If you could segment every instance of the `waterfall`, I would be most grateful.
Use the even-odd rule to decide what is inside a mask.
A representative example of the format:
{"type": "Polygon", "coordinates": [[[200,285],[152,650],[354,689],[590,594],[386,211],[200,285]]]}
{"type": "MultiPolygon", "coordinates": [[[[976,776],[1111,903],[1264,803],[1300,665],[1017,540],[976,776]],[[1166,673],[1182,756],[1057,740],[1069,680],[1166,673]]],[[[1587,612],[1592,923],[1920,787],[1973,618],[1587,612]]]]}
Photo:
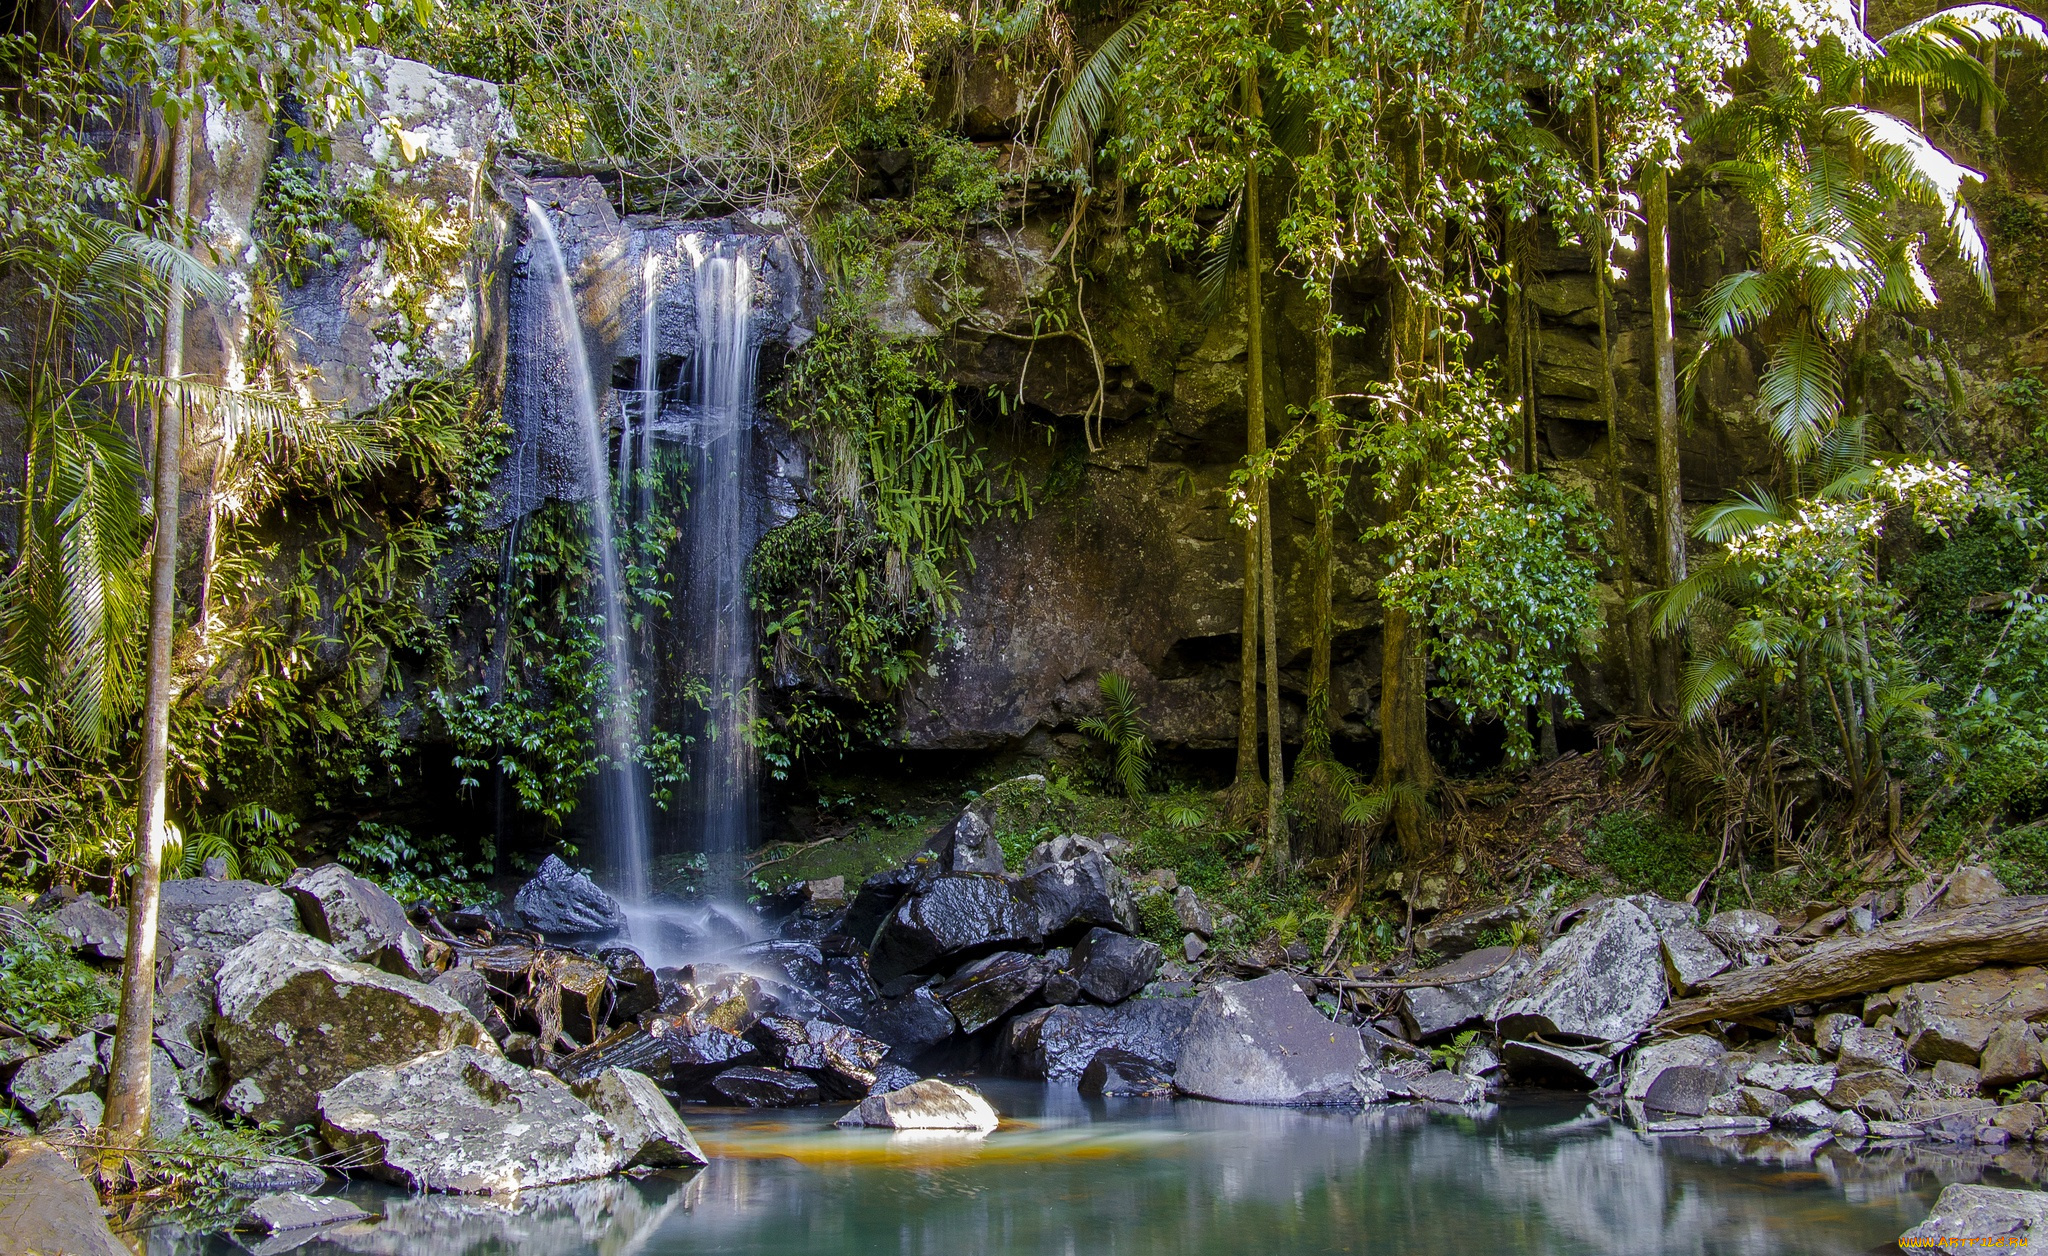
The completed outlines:
{"type": "Polygon", "coordinates": [[[648,890],[649,855],[645,800],[634,761],[636,715],[631,663],[632,649],[622,602],[621,582],[612,515],[614,500],[608,465],[607,434],[600,423],[575,295],[555,229],[540,205],[528,197],[526,205],[536,255],[548,264],[552,305],[561,332],[583,448],[583,468],[598,559],[608,681],[607,699],[599,720],[600,748],[608,761],[601,783],[603,844],[611,878],[623,899],[640,900],[648,890]]]}
{"type": "MultiPolygon", "coordinates": [[[[637,456],[641,475],[635,496],[637,518],[645,520],[651,516],[653,504],[652,459],[652,430],[661,410],[659,367],[659,314],[657,300],[660,276],[659,256],[648,249],[648,236],[641,234],[642,265],[641,336],[638,382],[641,405],[641,423],[637,456]]],[[[625,441],[622,436],[622,457],[625,441]]]]}
{"type": "Polygon", "coordinates": [[[690,585],[685,595],[688,628],[702,662],[710,691],[704,732],[692,748],[692,782],[701,826],[699,838],[714,893],[729,893],[737,887],[737,862],[752,845],[757,814],[755,754],[746,731],[755,714],[755,645],[743,574],[754,537],[747,492],[752,453],[752,412],[757,347],[752,336],[753,265],[743,252],[730,245],[710,244],[695,236],[685,238],[694,264],[699,343],[692,365],[696,413],[691,427],[690,458],[694,482],[687,513],[690,585]]]}

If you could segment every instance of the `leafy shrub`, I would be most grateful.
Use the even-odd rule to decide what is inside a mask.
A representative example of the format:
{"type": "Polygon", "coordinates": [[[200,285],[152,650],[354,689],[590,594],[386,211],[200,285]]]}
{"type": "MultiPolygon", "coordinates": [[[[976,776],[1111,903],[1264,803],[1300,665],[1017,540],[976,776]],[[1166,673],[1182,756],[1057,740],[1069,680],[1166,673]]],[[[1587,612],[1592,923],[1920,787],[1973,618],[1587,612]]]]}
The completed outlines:
{"type": "Polygon", "coordinates": [[[33,924],[25,924],[5,935],[5,946],[0,948],[0,1019],[27,1033],[52,1037],[70,1037],[84,1020],[115,1010],[118,993],[112,975],[98,971],[71,955],[68,947],[33,924]]]}
{"type": "Polygon", "coordinates": [[[1673,900],[1690,893],[1711,867],[1716,850],[1697,833],[1666,818],[1638,810],[1611,812],[1597,819],[1584,849],[1589,859],[1604,866],[1628,891],[1650,891],[1673,900]]]}
{"type": "Polygon", "coordinates": [[[1165,893],[1153,893],[1137,898],[1136,903],[1140,936],[1157,944],[1171,956],[1179,956],[1184,930],[1172,905],[1172,895],[1165,893]]]}

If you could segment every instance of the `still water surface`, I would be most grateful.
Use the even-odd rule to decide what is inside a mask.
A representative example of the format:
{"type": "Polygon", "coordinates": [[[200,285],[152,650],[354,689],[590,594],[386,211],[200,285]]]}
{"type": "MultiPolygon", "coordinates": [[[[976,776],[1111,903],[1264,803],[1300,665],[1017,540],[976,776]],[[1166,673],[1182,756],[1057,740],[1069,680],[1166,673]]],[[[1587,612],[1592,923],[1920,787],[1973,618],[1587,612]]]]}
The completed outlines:
{"type": "MultiPolygon", "coordinates": [[[[987,1138],[838,1131],[827,1124],[840,1109],[769,1113],[686,1112],[713,1165],[693,1175],[619,1179],[525,1193],[515,1202],[403,1194],[361,1183],[343,1192],[384,1219],[336,1230],[291,1248],[304,1256],[698,1256],[703,1253],[942,1256],[1014,1253],[1204,1256],[1371,1252],[1399,1256],[1860,1254],[1883,1249],[1925,1217],[1940,1184],[1930,1175],[1784,1140],[1649,1139],[1598,1116],[1575,1098],[1526,1096],[1475,1113],[1402,1106],[1350,1113],[1243,1108],[1187,1101],[1086,1101],[1071,1090],[992,1080],[983,1087],[1009,1121],[987,1138]]],[[[149,1247],[161,1256],[219,1256],[245,1250],[229,1238],[157,1231],[149,1247]]],[[[256,1250],[278,1252],[299,1236],[281,1236],[256,1250]]]]}

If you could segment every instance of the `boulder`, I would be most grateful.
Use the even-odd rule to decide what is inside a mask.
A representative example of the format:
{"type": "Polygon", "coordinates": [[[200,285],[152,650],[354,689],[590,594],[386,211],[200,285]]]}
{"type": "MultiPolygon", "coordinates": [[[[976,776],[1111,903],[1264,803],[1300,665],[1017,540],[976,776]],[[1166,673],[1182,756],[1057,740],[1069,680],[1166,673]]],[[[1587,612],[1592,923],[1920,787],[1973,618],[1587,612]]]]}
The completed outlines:
{"type": "Polygon", "coordinates": [[[271,886],[241,880],[176,879],[162,882],[159,905],[159,955],[184,947],[194,947],[225,954],[269,930],[298,931],[299,913],[291,898],[271,886]]]}
{"type": "Polygon", "coordinates": [[[1739,1114],[1760,1117],[1774,1121],[1793,1106],[1793,1100],[1788,1096],[1770,1089],[1756,1086],[1741,1086],[1737,1092],[1739,1103],[1739,1114]]]}
{"type": "Polygon", "coordinates": [[[847,909],[839,927],[847,943],[854,949],[865,951],[871,949],[880,930],[910,893],[932,881],[944,871],[937,856],[926,851],[904,865],[878,872],[863,882],[847,909]]]}
{"type": "Polygon", "coordinates": [[[1449,963],[1408,974],[1405,980],[1421,983],[1401,991],[1399,1009],[1401,1020],[1410,1037],[1417,1042],[1437,1040],[1483,1021],[1491,1007],[1512,989],[1534,963],[1533,955],[1503,946],[1469,951],[1449,963]]]}
{"type": "Polygon", "coordinates": [[[429,1052],[394,1067],[366,1067],[318,1094],[319,1131],[330,1146],[366,1166],[371,1173],[412,1189],[494,1194],[603,1176],[626,1166],[634,1150],[611,1123],[576,1097],[566,1084],[548,1074],[524,1069],[492,1052],[465,1045],[429,1052]]]}
{"type": "Polygon", "coordinates": [[[297,904],[301,923],[307,933],[334,946],[345,958],[361,961],[414,980],[425,980],[429,974],[423,937],[407,918],[404,908],[382,888],[334,863],[313,869],[298,869],[286,883],[284,890],[297,904]]]}
{"type": "Polygon", "coordinates": [[[1825,1056],[1834,1056],[1840,1051],[1844,1035],[1852,1028],[1862,1027],[1863,1022],[1859,1016],[1849,1013],[1827,1013],[1816,1018],[1813,1029],[1815,1049],[1825,1056]]]}
{"type": "Polygon", "coordinates": [[[882,1059],[892,1050],[888,1045],[841,1024],[815,1019],[803,1022],[781,1017],[766,1017],[753,1032],[754,1040],[763,1042],[786,1068],[812,1074],[827,1091],[851,1097],[867,1094],[874,1085],[882,1059]]]}
{"type": "Polygon", "coordinates": [[[869,1089],[869,1094],[880,1094],[901,1089],[919,1080],[919,1076],[915,1071],[900,1065],[885,1062],[877,1067],[875,1074],[876,1079],[869,1089]]]}
{"type": "Polygon", "coordinates": [[[1170,1072],[1176,1067],[1197,1001],[1190,999],[1133,999],[1112,1007],[1092,1005],[1041,1008],[1013,1018],[1005,1033],[1001,1055],[1006,1070],[1029,1079],[1064,1082],[1077,1080],[1094,1056],[1104,1048],[1120,1048],[1139,1056],[1170,1072]]]}
{"type": "Polygon", "coordinates": [[[522,886],[514,898],[514,908],[531,928],[550,937],[583,938],[610,936],[626,928],[626,918],[619,904],[586,876],[574,870],[558,857],[550,854],[533,877],[522,886]]]}
{"type": "Polygon", "coordinates": [[[928,842],[926,848],[934,854],[945,871],[1003,875],[1006,871],[1002,851],[992,827],[991,818],[994,807],[991,799],[987,804],[979,801],[964,810],[928,842]]]}
{"type": "Polygon", "coordinates": [[[37,1140],[19,1140],[0,1144],[6,1155],[0,1167],[0,1250],[12,1256],[129,1256],[129,1249],[113,1237],[95,1191],[66,1155],[50,1144],[37,1140]]]}
{"type": "Polygon", "coordinates": [[[827,983],[819,1001],[834,1014],[850,1025],[863,1028],[879,997],[860,957],[833,956],[826,959],[827,983]]]}
{"type": "Polygon", "coordinates": [[[281,1233],[369,1219],[372,1215],[346,1200],[330,1196],[312,1196],[297,1192],[277,1192],[264,1195],[250,1203],[242,1217],[242,1226],[263,1233],[281,1233]]]}
{"type": "Polygon", "coordinates": [[[781,979],[816,995],[821,995],[828,987],[829,977],[825,956],[815,943],[783,939],[771,939],[745,945],[732,952],[730,958],[732,963],[758,976],[781,979]]]}
{"type": "Polygon", "coordinates": [[[1899,1037],[1891,1032],[1862,1025],[1845,1028],[1840,1035],[1837,1047],[1837,1064],[1842,1073],[1881,1070],[1903,1072],[1906,1067],[1906,1049],[1899,1037]]]}
{"type": "Polygon", "coordinates": [[[904,1060],[912,1059],[955,1033],[959,1026],[952,1012],[936,996],[931,986],[925,985],[899,997],[880,1000],[866,1018],[865,1027],[869,1035],[889,1045],[895,1055],[904,1060]]]}
{"type": "Polygon", "coordinates": [[[572,1092],[618,1132],[629,1164],[653,1167],[700,1166],[709,1163],[688,1129],[651,1077],[636,1071],[614,1067],[571,1087],[572,1092]]]}
{"type": "MultiPolygon", "coordinates": [[[[1134,934],[1137,930],[1136,908],[1125,876],[1099,849],[1079,849],[1048,843],[1037,849],[1024,877],[1018,882],[1018,894],[1034,910],[1036,934],[1049,941],[1073,938],[1095,927],[1106,927],[1134,934]],[[1074,854],[1072,858],[1052,858],[1040,863],[1039,855],[1051,848],[1057,854],[1074,854]]],[[[1065,843],[1082,843],[1088,839],[1059,839],[1065,843]]]]}
{"type": "Polygon", "coordinates": [[[2028,1021],[2048,1017],[2048,970],[2037,967],[2011,969],[1987,967],[1936,982],[1909,984],[1899,994],[1895,1016],[1905,1035],[1907,1051],[1928,1065],[1945,1059],[1975,1066],[1996,1027],[2009,1020],[2028,1021]]]}
{"type": "Polygon", "coordinates": [[[1787,1128],[1810,1130],[1830,1130],[1836,1119],[1836,1113],[1825,1104],[1817,1100],[1809,1099],[1793,1103],[1773,1118],[1773,1125],[1787,1128]]]}
{"type": "Polygon", "coordinates": [[[1505,903],[1483,906],[1452,914],[1440,915],[1417,931],[1416,940],[1419,948],[1447,958],[1456,958],[1481,948],[1489,937],[1497,938],[1505,934],[1513,924],[1548,913],[1551,890],[1547,890],[1531,904],[1505,903]]]}
{"type": "Polygon", "coordinates": [[[1980,1066],[1983,1085],[2001,1089],[2040,1075],[2044,1072],[2041,1044],[2032,1026],[2023,1021],[2003,1022],[1988,1038],[1980,1059],[1980,1066]]]}
{"type": "Polygon", "coordinates": [[[908,974],[934,970],[950,957],[1036,943],[1042,935],[1036,914],[1004,878],[979,874],[945,874],[908,893],[878,931],[869,958],[870,976],[880,984],[908,974]]]}
{"type": "Polygon", "coordinates": [[[1481,1080],[1446,1070],[1438,1070],[1405,1082],[1409,1097],[1430,1102],[1460,1105],[1468,1105],[1483,1102],[1488,1092],[1485,1083],[1481,1080]]]}
{"type": "Polygon", "coordinates": [[[1681,1064],[1668,1066],[1660,1070],[1641,1096],[1643,1107],[1654,1112],[1691,1116],[1705,1115],[1711,1102],[1723,1089],[1721,1073],[1714,1067],[1681,1064]]]}
{"type": "Polygon", "coordinates": [[[1978,865],[1965,865],[1956,869],[1950,878],[1946,889],[1942,895],[1939,906],[1949,909],[1981,905],[2008,896],[2007,889],[1991,869],[1978,865]]]}
{"type": "Polygon", "coordinates": [[[230,1080],[222,1105],[257,1122],[276,1120],[288,1128],[314,1119],[319,1092],[362,1070],[400,1063],[422,1054],[457,1047],[494,1048],[482,1025],[447,992],[344,959],[333,947],[301,933],[273,929],[227,954],[217,976],[219,1019],[215,1029],[230,1080]]]}
{"type": "Polygon", "coordinates": [[[1185,961],[1190,964],[1198,963],[1210,949],[1206,941],[1198,934],[1190,932],[1184,936],[1182,944],[1182,954],[1185,961]]]}
{"type": "Polygon", "coordinates": [[[1045,981],[1045,966],[1031,955],[1013,951],[1001,951],[970,963],[946,980],[931,987],[932,996],[944,1004],[956,1019],[962,1032],[973,1033],[996,1021],[1039,990],[1045,981]]]}
{"type": "Polygon", "coordinates": [[[1946,1060],[1936,1062],[1931,1072],[1932,1087],[1937,1094],[1958,1098],[1974,1097],[1980,1089],[1982,1082],[1980,1070],[1973,1066],[1946,1060]]]}
{"type": "Polygon", "coordinates": [[[985,1098],[970,1089],[935,1079],[926,1079],[899,1090],[868,1097],[836,1123],[843,1128],[867,1127],[903,1130],[953,1130],[988,1131],[996,1129],[1000,1120],[985,1098]]]}
{"type": "Polygon", "coordinates": [[[1838,1075],[1836,1066],[1783,1063],[1757,1063],[1748,1067],[1741,1076],[1745,1083],[1781,1092],[1797,1102],[1824,1097],[1831,1092],[1838,1075]]]}
{"type": "Polygon", "coordinates": [[[640,1025],[629,1025],[620,1028],[600,1041],[561,1058],[554,1065],[555,1073],[573,1085],[593,1078],[608,1068],[620,1068],[644,1073],[655,1078],[672,1074],[673,1065],[668,1043],[640,1025]]]}
{"type": "Polygon", "coordinates": [[[1213,936],[1215,932],[1215,922],[1209,909],[1202,904],[1191,888],[1179,885],[1173,892],[1173,905],[1176,917],[1184,930],[1205,939],[1213,936]]]}
{"type": "Polygon", "coordinates": [[[2036,1237],[2048,1244],[2048,1192],[1956,1183],[1944,1187],[1926,1221],[1901,1235],[1897,1246],[1907,1251],[1923,1248],[1946,1250],[1987,1248],[2032,1249],[2036,1237]]]}
{"type": "MultiPolygon", "coordinates": [[[[37,1123],[37,1131],[43,1133],[79,1131],[83,1132],[97,1131],[102,1125],[104,1118],[104,1102],[98,1092],[82,1092],[60,1096],[44,1109],[37,1123]]],[[[153,1121],[151,1133],[157,1133],[153,1121]]]]}
{"type": "Polygon", "coordinates": [[[18,1066],[9,1085],[9,1093],[22,1109],[40,1121],[62,1096],[96,1091],[104,1079],[96,1035],[90,1032],[75,1037],[49,1051],[31,1058],[18,1066]]]}
{"type": "Polygon", "coordinates": [[[1667,1068],[1685,1066],[1713,1069],[1717,1072],[1727,1049],[1719,1040],[1704,1033],[1660,1040],[1646,1045],[1633,1052],[1623,1092],[1624,1100],[1644,1100],[1656,1079],[1667,1068]]]}
{"type": "Polygon", "coordinates": [[[1518,1078],[1570,1088],[1597,1087],[1604,1085],[1614,1077],[1615,1065],[1611,1058],[1598,1052],[1550,1045],[1536,1042],[1516,1040],[1504,1043],[1502,1049],[1503,1059],[1511,1074],[1518,1078]]]}
{"type": "Polygon", "coordinates": [[[473,967],[453,967],[438,975],[428,984],[449,994],[483,1025],[493,1040],[501,1044],[510,1033],[510,1028],[493,998],[491,983],[480,970],[473,967]]]}
{"type": "Polygon", "coordinates": [[[1903,1110],[1903,1104],[1914,1088],[1912,1081],[1901,1072],[1883,1068],[1840,1073],[1829,1090],[1827,1099],[1831,1107],[1845,1110],[1854,1109],[1867,1115],[1895,1115],[1903,1110]]]}
{"type": "Polygon", "coordinates": [[[686,1094],[695,1091],[736,1066],[753,1065],[761,1056],[755,1045],[739,1033],[717,1026],[693,1029],[686,1023],[670,1029],[659,1037],[668,1049],[671,1075],[677,1088],[686,1094]]]}
{"type": "Polygon", "coordinates": [[[1106,1048],[1097,1052],[1079,1077],[1079,1089],[1082,1094],[1094,1097],[1171,1097],[1174,1087],[1171,1073],[1144,1057],[1120,1048],[1106,1048]]]}
{"type": "Polygon", "coordinates": [[[1352,1079],[1366,1059],[1357,1029],[1330,1021],[1307,999],[1290,975],[1282,971],[1247,982],[1218,984],[1197,1001],[1174,1073],[1175,1087],[1185,1094],[1227,1102],[1287,1106],[1358,1103],[1352,1079]]]}
{"type": "Polygon", "coordinates": [[[1155,943],[1099,927],[1091,930],[1072,948],[1070,966],[1082,991],[1095,1000],[1108,1004],[1118,1003],[1136,994],[1153,980],[1163,959],[1162,951],[1155,943]]]}
{"type": "Polygon", "coordinates": [[[811,1106],[821,1102],[821,1091],[816,1081],[803,1074],[766,1066],[740,1066],[721,1073],[710,1082],[711,1087],[730,1102],[743,1106],[757,1108],[811,1106]]]}
{"type": "Polygon", "coordinates": [[[1781,928],[1780,922],[1771,914],[1751,909],[1731,909],[1716,914],[1707,921],[1704,931],[1728,953],[1739,958],[1745,966],[1753,967],[1765,963],[1769,957],[1762,940],[1777,936],[1781,928]]]}
{"type": "Polygon", "coordinates": [[[1550,945],[1492,1012],[1506,1035],[1523,1038],[1533,1034],[1586,1041],[1625,1041],[1641,1036],[1664,1005],[1668,991],[1660,938],[1652,921],[1639,907],[1625,900],[1609,900],[1591,910],[1565,935],[1550,945]]]}
{"type": "Polygon", "coordinates": [[[222,958],[213,952],[187,948],[171,954],[161,968],[153,1005],[154,1036],[178,1068],[186,1097],[197,1100],[217,1098],[219,1082],[212,1042],[213,1027],[217,1017],[217,975],[222,958]]]}
{"type": "Polygon", "coordinates": [[[94,895],[81,895],[52,912],[43,922],[45,929],[61,938],[74,950],[89,957],[107,960],[119,960],[126,956],[127,919],[109,908],[94,895]]]}

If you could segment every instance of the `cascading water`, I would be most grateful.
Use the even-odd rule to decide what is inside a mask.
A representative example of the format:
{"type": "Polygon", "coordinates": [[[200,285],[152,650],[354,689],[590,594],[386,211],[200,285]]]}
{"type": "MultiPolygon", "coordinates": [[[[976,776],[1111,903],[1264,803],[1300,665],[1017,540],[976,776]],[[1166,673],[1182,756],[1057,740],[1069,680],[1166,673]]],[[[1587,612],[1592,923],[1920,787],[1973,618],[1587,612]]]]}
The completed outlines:
{"type": "Polygon", "coordinates": [[[752,844],[757,815],[754,751],[747,733],[755,712],[753,628],[743,574],[753,540],[747,489],[752,459],[752,413],[757,348],[752,335],[753,264],[739,248],[693,236],[685,238],[694,266],[698,327],[692,382],[696,411],[691,427],[690,458],[694,481],[686,519],[690,582],[684,596],[687,626],[710,687],[704,732],[692,747],[692,783],[700,842],[713,894],[729,895],[739,881],[737,863],[752,844]]]}
{"type": "Polygon", "coordinates": [[[634,762],[636,713],[631,646],[622,600],[620,571],[612,517],[613,496],[606,433],[600,423],[575,295],[559,241],[550,219],[538,203],[528,197],[526,205],[536,257],[548,266],[551,301],[562,339],[582,446],[585,487],[591,502],[592,533],[597,547],[608,683],[607,700],[599,721],[600,747],[610,764],[602,776],[602,836],[610,877],[622,900],[644,899],[648,886],[648,834],[644,794],[634,762]]]}
{"type": "MultiPolygon", "coordinates": [[[[640,475],[637,481],[636,505],[637,517],[644,520],[651,516],[653,508],[652,432],[661,410],[659,366],[659,318],[658,299],[660,275],[660,257],[648,248],[648,239],[644,233],[641,238],[642,270],[641,336],[638,384],[641,406],[641,424],[637,454],[640,475]]],[[[622,456],[630,434],[630,430],[622,436],[622,456]]]]}

